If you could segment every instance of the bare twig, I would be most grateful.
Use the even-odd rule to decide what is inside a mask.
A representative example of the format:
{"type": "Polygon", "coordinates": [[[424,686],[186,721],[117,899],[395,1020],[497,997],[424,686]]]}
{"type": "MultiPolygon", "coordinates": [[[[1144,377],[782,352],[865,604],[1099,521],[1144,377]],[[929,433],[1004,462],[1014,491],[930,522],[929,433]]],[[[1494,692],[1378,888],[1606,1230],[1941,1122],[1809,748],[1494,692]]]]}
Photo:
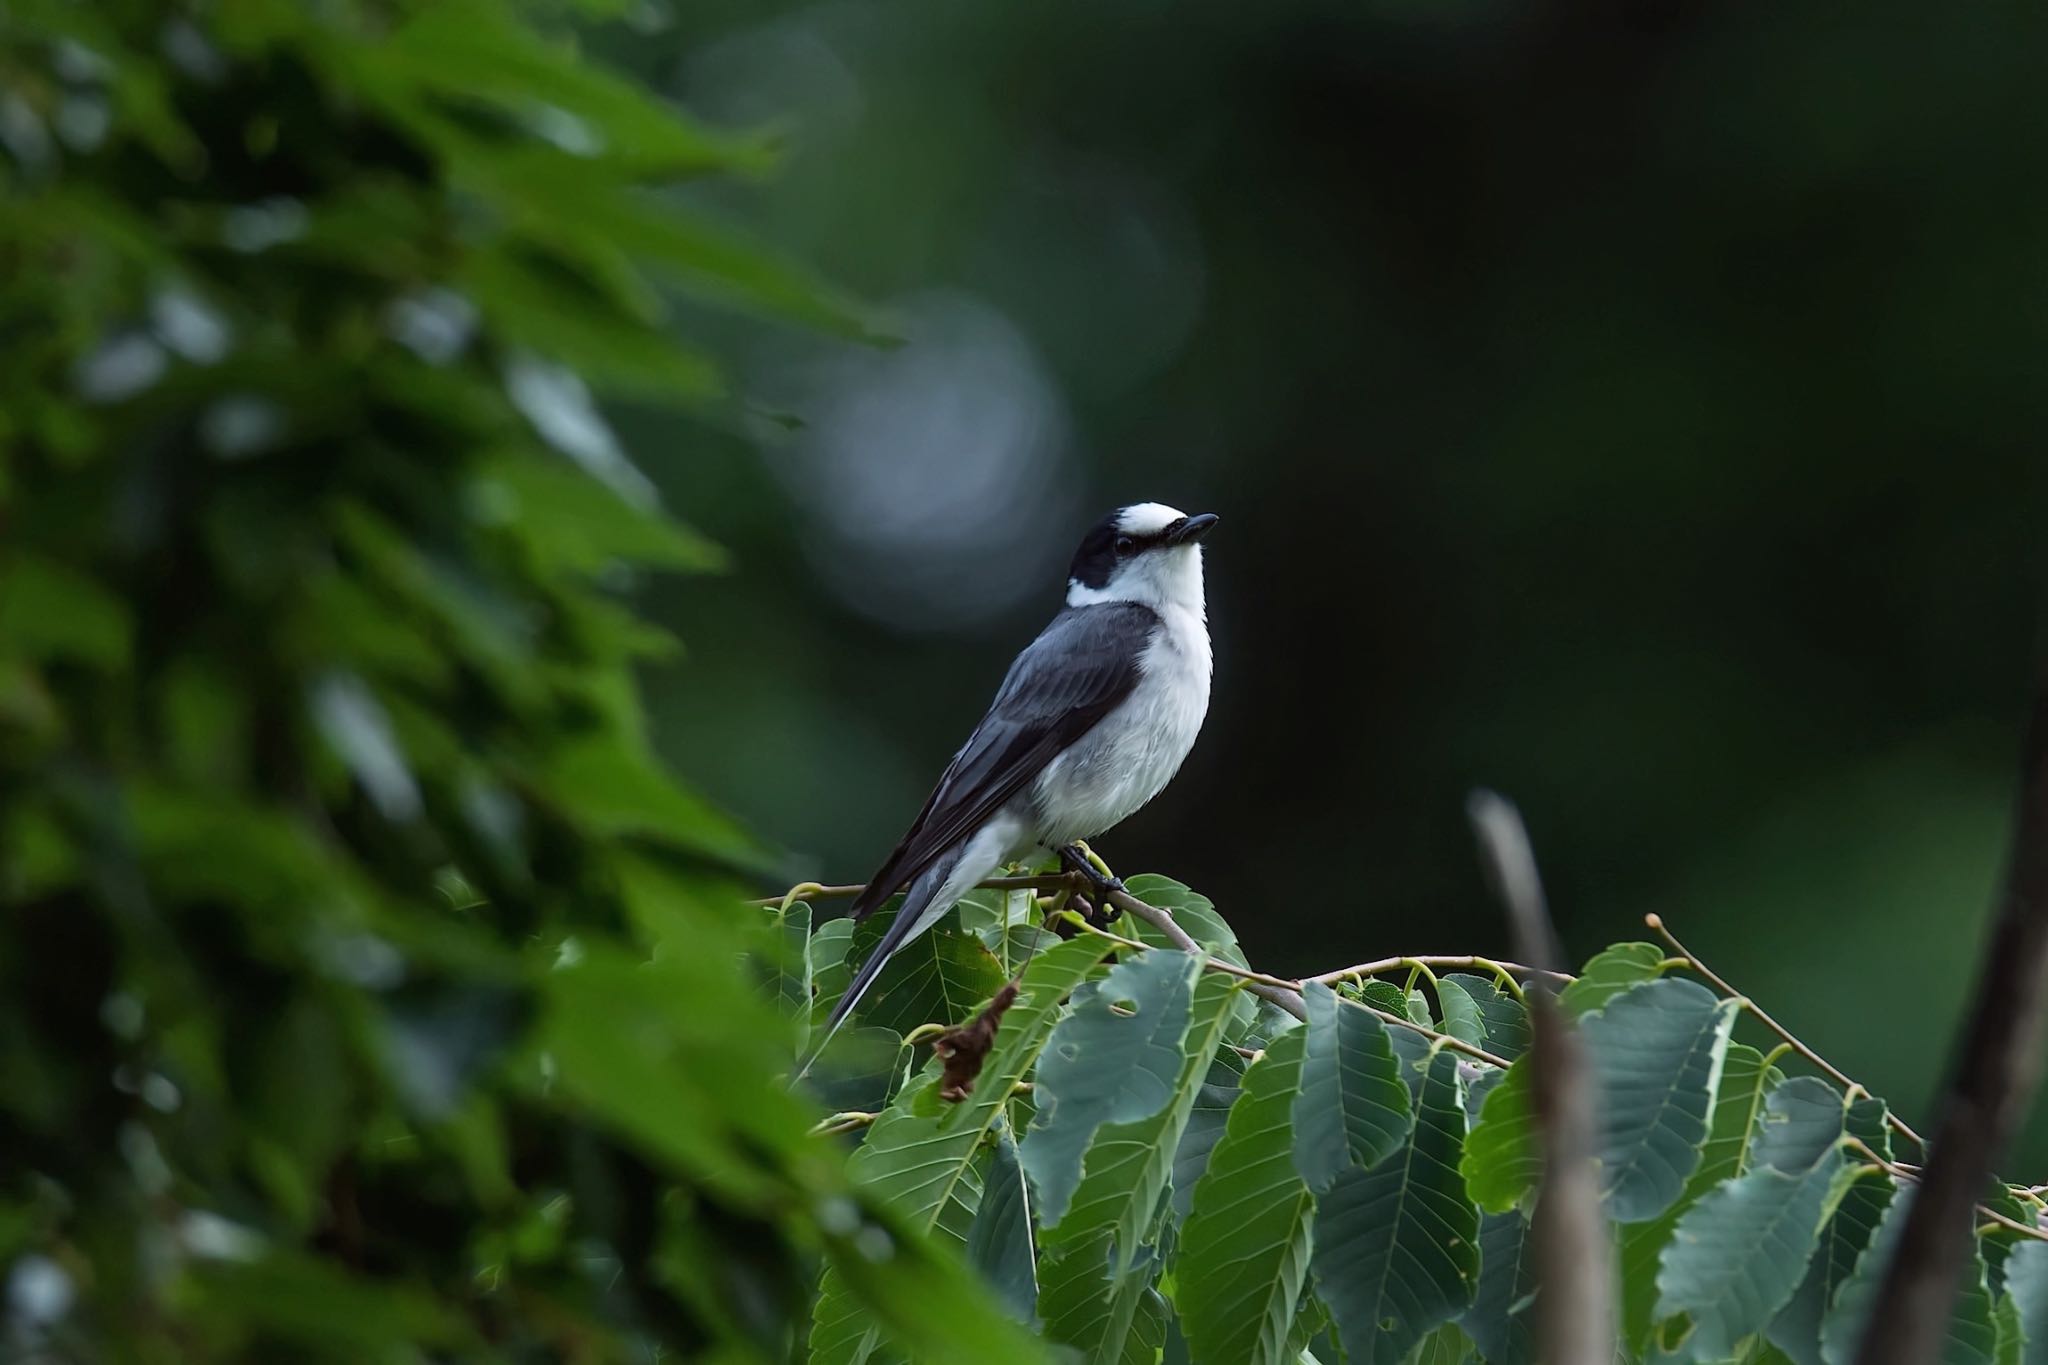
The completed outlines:
{"type": "Polygon", "coordinates": [[[1856,1357],[1857,1365],[1917,1365],[1937,1359],[1960,1274],[1971,1247],[1970,1209],[2023,1114],[2040,1075],[2043,1021],[2048,1018],[2048,672],[2037,679],[2022,750],[2021,778],[2004,884],[1976,982],[1972,1012],[1957,1053],[1921,1184],[1882,1283],[1856,1357]]]}
{"type": "MultiPolygon", "coordinates": [[[[1752,999],[1739,991],[1709,967],[1676,937],[1659,915],[1652,913],[1644,916],[1646,925],[1661,937],[1685,966],[1715,986],[1726,997],[1738,1000],[1748,1013],[1807,1061],[1851,1093],[1870,1093],[1791,1032],[1752,999]]],[[[1887,1120],[1890,1127],[1924,1149],[1926,1142],[1911,1126],[1887,1109],[1887,1120]]]]}
{"type": "MultiPolygon", "coordinates": [[[[1889,1160],[1861,1139],[1849,1135],[1845,1140],[1846,1145],[1857,1152],[1893,1179],[1914,1184],[1921,1183],[1922,1174],[1919,1168],[1889,1160]]],[[[1990,1222],[2007,1228],[2036,1240],[2048,1241],[2048,1230],[2027,1224],[1980,1204],[1976,1208],[1976,1212],[1990,1222]]]]}
{"type": "MultiPolygon", "coordinates": [[[[1201,957],[1220,969],[1232,966],[1209,957],[1204,949],[1177,924],[1170,911],[1144,903],[1124,890],[1110,891],[1104,898],[1111,904],[1151,925],[1177,947],[1201,957]]],[[[1305,1019],[1306,1013],[1301,997],[1299,983],[1258,973],[1245,972],[1252,991],[1298,1019],[1305,1019]]]]}
{"type": "Polygon", "coordinates": [[[1594,1084],[1583,1040],[1559,1009],[1550,984],[1559,956],[1534,857],[1520,815],[1511,803],[1490,791],[1478,791],[1466,804],[1490,883],[1505,908],[1518,954],[1538,966],[1526,994],[1532,1026],[1531,1062],[1535,1114],[1545,1169],[1531,1229],[1539,1278],[1537,1358],[1551,1365],[1609,1365],[1616,1357],[1612,1239],[1602,1208],[1598,1181],[1594,1084]]]}
{"type": "MultiPolygon", "coordinates": [[[[801,883],[782,896],[753,899],[744,903],[758,907],[779,907],[792,900],[803,901],[851,898],[866,889],[864,884],[837,884],[801,883]]],[[[1072,873],[1060,872],[1025,876],[989,878],[977,884],[977,889],[1022,890],[1054,890],[1072,887],[1077,881],[1072,873]]]]}
{"type": "MultiPolygon", "coordinates": [[[[1784,1047],[1792,1050],[1839,1084],[1850,1094],[1872,1094],[1867,1088],[1850,1078],[1710,968],[1675,936],[1657,914],[1645,915],[1645,923],[1664,939],[1677,955],[1679,964],[1701,976],[1730,998],[1740,1001],[1745,1010],[1780,1038],[1784,1047]]],[[[1887,1106],[1886,1119],[1890,1128],[1916,1144],[1924,1151],[1928,1145],[1925,1139],[1887,1106]]],[[[1908,1163],[1888,1162],[1887,1169],[1918,1181],[1920,1168],[1908,1163]]],[[[1977,1210],[1988,1219],[2008,1223],[2014,1222],[1980,1203],[1977,1210]]],[[[2048,1235],[2025,1229],[2047,1241],[2048,1235]]]]}
{"type": "Polygon", "coordinates": [[[1526,977],[1546,975],[1559,982],[1568,982],[1574,978],[1569,973],[1553,972],[1515,962],[1493,959],[1475,955],[1410,955],[1379,959],[1303,978],[1303,984],[1313,981],[1333,985],[1342,980],[1390,973],[1419,963],[1431,969],[1465,968],[1486,970],[1497,975],[1510,974],[1526,977]]]}
{"type": "MultiPolygon", "coordinates": [[[[1509,1065],[1507,1060],[1462,1040],[1353,999],[1339,995],[1339,1003],[1373,1014],[1385,1023],[1411,1031],[1428,1039],[1433,1046],[1461,1053],[1475,1060],[1502,1069],[1509,1065]]],[[[1292,987],[1285,979],[1265,976],[1206,955],[1198,944],[1184,949],[1200,957],[1204,968],[1246,979],[1250,983],[1248,989],[1257,992],[1264,986],[1292,987]]],[[[1071,918],[1082,930],[1127,948],[1145,949],[1151,946],[1094,926],[1077,914],[1071,918]]]]}
{"type": "Polygon", "coordinates": [[[862,1111],[846,1111],[829,1115],[809,1130],[810,1136],[832,1136],[854,1131],[871,1125],[879,1116],[874,1113],[862,1111]]]}

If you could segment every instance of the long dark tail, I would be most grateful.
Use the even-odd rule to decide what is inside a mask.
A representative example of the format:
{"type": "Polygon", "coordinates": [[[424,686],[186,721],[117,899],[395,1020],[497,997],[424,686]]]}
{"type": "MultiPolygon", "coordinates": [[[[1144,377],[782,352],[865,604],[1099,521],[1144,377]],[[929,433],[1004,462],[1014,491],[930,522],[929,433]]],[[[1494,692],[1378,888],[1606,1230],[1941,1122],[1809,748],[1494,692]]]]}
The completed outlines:
{"type": "Polygon", "coordinates": [[[821,1036],[795,1074],[796,1080],[804,1077],[840,1029],[896,952],[913,939],[921,927],[920,921],[944,886],[960,856],[957,852],[942,859],[913,881],[883,938],[857,970],[830,1015],[821,1036]]]}

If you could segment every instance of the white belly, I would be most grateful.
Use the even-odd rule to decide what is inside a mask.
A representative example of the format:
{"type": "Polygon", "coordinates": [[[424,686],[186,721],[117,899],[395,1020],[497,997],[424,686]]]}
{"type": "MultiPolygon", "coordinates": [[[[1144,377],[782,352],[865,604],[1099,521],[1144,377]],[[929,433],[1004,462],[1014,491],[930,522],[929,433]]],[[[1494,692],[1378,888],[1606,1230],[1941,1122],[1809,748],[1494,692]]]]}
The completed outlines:
{"type": "Polygon", "coordinates": [[[1141,661],[1139,683],[1119,708],[1051,763],[1030,791],[1041,843],[1052,848],[1099,835],[1121,822],[1157,795],[1174,776],[1195,743],[1207,711],[1212,663],[1206,629],[1197,614],[1169,609],[1141,661]]]}

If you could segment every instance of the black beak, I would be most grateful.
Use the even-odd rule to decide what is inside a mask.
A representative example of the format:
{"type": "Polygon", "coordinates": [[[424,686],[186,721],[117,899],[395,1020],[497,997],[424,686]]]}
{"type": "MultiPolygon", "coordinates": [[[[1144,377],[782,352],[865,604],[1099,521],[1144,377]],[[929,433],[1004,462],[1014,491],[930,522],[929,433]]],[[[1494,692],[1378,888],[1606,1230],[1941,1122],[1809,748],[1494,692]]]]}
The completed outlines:
{"type": "Polygon", "coordinates": [[[1176,545],[1194,543],[1203,539],[1220,519],[1216,514],[1199,514],[1185,518],[1168,536],[1169,543],[1176,545]]]}

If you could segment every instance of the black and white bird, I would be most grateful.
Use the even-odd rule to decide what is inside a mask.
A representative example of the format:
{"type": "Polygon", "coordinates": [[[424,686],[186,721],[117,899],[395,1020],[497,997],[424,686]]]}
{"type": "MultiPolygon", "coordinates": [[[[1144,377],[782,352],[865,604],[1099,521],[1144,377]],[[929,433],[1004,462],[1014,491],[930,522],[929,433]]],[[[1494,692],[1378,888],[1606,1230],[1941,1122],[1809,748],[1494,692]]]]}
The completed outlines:
{"type": "Polygon", "coordinates": [[[1160,503],[1143,503],[1116,509],[1089,530],[1072,561],[1064,609],[1014,661],[988,712],[955,756],[907,833],[854,903],[851,915],[863,919],[900,889],[908,892],[889,929],[856,973],[834,1010],[824,1037],[829,1040],[896,951],[939,921],[969,890],[1006,862],[1043,852],[1059,853],[1071,866],[1082,865],[1076,842],[1098,836],[1134,813],[1165,788],[1190,752],[1207,712],[1212,672],[1200,542],[1219,521],[1215,514],[1188,515],[1160,503]]]}

